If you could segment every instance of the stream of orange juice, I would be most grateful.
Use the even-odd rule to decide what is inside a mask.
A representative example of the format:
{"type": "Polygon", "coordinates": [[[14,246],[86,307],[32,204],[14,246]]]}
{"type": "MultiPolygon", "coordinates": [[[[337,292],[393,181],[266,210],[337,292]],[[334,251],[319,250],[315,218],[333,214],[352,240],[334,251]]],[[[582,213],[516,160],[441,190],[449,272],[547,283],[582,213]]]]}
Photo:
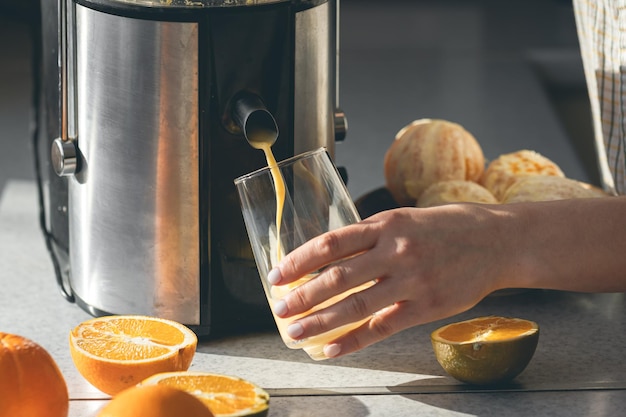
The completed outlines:
{"type": "Polygon", "coordinates": [[[271,149],[271,143],[267,142],[262,142],[257,144],[264,153],[274,182],[276,197],[276,248],[277,252],[276,257],[277,262],[281,260],[282,256],[282,252],[280,235],[280,231],[284,206],[285,194],[285,186],[283,178],[281,174],[275,158],[271,149]]]}

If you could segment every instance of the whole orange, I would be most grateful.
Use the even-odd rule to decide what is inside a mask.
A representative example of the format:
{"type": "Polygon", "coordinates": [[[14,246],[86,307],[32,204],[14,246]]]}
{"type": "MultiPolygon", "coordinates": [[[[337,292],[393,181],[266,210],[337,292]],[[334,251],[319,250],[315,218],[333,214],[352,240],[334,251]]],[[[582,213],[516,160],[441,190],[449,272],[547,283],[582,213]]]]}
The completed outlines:
{"type": "Polygon", "coordinates": [[[67,417],[69,407],[69,397],[65,380],[54,360],[48,352],[38,344],[22,336],[0,332],[0,416],[23,417],[67,417]]]}
{"type": "Polygon", "coordinates": [[[164,385],[149,385],[147,386],[137,386],[129,388],[114,396],[112,400],[100,410],[98,417],[213,417],[211,411],[197,398],[191,394],[179,389],[164,385]]]}

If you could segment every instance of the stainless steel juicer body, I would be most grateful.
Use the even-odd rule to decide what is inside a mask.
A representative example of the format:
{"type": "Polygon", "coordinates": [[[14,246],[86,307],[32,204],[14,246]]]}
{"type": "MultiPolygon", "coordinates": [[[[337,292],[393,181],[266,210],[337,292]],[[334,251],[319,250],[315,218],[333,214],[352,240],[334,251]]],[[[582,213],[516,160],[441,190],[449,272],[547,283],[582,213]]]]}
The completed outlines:
{"type": "Polygon", "coordinates": [[[272,323],[242,221],[232,179],[266,165],[262,152],[249,146],[237,121],[232,118],[241,95],[254,97],[274,119],[280,135],[273,148],[278,160],[325,145],[333,154],[335,140],[343,136],[343,115],[337,110],[336,29],[338,4],[334,1],[255,1],[61,0],[57,3],[42,0],[44,37],[59,36],[54,53],[44,47],[44,89],[46,93],[47,135],[51,145],[51,168],[62,178],[49,178],[49,210],[50,236],[62,291],[92,314],[147,314],[176,320],[191,326],[200,335],[272,323]]]}

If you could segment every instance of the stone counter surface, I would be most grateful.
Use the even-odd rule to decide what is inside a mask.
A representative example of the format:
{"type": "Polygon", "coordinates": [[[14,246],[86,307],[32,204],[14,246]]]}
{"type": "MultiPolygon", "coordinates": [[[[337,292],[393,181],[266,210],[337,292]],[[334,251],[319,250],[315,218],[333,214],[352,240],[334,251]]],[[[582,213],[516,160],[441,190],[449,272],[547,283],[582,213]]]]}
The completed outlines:
{"type": "MultiPolygon", "coordinates": [[[[579,294],[548,291],[523,291],[508,295],[491,295],[473,309],[456,317],[407,330],[360,352],[341,359],[315,362],[302,352],[286,349],[275,331],[226,337],[202,341],[190,369],[238,376],[252,381],[268,390],[272,396],[269,416],[386,416],[434,415],[439,416],[513,416],[561,415],[574,416],[609,416],[624,415],[626,411],[626,381],[623,354],[626,343],[626,301],[623,294],[579,294]],[[522,317],[539,322],[541,333],[538,348],[530,364],[511,386],[498,392],[467,391],[467,387],[448,377],[436,361],[430,345],[429,333],[437,327],[449,322],[490,314],[522,317]]],[[[45,347],[56,360],[67,381],[71,399],[70,417],[93,417],[108,398],[84,380],[74,367],[69,354],[68,333],[76,324],[91,317],[77,306],[64,300],[56,287],[52,266],[39,230],[35,183],[28,181],[10,181],[0,196],[0,330],[27,336],[45,347]]]]}

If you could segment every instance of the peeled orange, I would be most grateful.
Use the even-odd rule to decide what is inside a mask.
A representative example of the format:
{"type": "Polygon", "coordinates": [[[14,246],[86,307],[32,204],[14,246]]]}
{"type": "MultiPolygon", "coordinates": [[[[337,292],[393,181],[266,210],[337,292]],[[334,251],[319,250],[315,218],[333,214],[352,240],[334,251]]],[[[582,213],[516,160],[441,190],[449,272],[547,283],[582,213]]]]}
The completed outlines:
{"type": "Polygon", "coordinates": [[[184,390],[197,396],[212,412],[217,417],[256,416],[267,416],[269,405],[269,394],[261,388],[250,382],[237,377],[200,372],[168,372],[154,375],[141,382],[141,386],[154,385],[165,385],[184,390]]]}
{"type": "Polygon", "coordinates": [[[69,402],[68,392],[65,380],[56,363],[49,353],[42,347],[34,342],[22,336],[0,332],[0,416],[21,417],[64,417],[68,416],[69,402]]]}
{"type": "Polygon", "coordinates": [[[518,180],[525,177],[538,175],[563,177],[565,176],[560,167],[553,161],[534,151],[524,149],[514,152],[500,155],[489,163],[487,167],[479,181],[481,185],[488,189],[499,201],[502,201],[507,190],[511,186],[518,180]]]}
{"type": "Polygon", "coordinates": [[[133,386],[151,375],[162,372],[185,370],[189,368],[197,345],[197,338],[193,331],[180,323],[155,317],[139,316],[108,316],[88,320],[80,324],[70,332],[70,348],[71,356],[76,367],[86,380],[105,393],[114,395],[126,388],[133,386]]]}
{"type": "Polygon", "coordinates": [[[170,387],[158,385],[160,386],[138,386],[132,387],[118,394],[100,410],[98,417],[214,417],[210,411],[202,402],[192,395],[184,391],[170,387]]]}
{"type": "Polygon", "coordinates": [[[525,319],[488,316],[450,324],[435,330],[431,335],[431,341],[437,360],[450,375],[463,382],[482,385],[499,383],[509,381],[521,373],[527,366],[535,352],[539,335],[539,326],[534,322],[525,319]]]}
{"type": "Polygon", "coordinates": [[[386,152],[383,163],[386,186],[396,202],[400,205],[413,205],[425,189],[437,182],[451,180],[457,180],[478,181],[483,174],[485,163],[483,151],[475,137],[460,124],[445,120],[437,119],[418,119],[407,125],[397,132],[394,140],[386,152]]]}

